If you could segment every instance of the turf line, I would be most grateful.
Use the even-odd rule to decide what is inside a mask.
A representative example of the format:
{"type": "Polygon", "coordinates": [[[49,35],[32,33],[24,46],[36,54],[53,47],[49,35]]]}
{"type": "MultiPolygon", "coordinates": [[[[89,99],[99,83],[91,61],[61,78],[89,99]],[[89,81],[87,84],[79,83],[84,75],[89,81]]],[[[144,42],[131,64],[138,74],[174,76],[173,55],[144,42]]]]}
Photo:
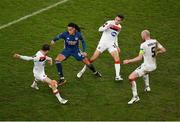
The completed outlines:
{"type": "Polygon", "coordinates": [[[41,9],[32,13],[27,15],[15,20],[1,26],[0,25],[0,30],[6,28],[19,22],[27,19],[31,17],[41,13],[55,7],[68,1],[69,0],[64,0],[60,1],[49,6],[41,9]]]}

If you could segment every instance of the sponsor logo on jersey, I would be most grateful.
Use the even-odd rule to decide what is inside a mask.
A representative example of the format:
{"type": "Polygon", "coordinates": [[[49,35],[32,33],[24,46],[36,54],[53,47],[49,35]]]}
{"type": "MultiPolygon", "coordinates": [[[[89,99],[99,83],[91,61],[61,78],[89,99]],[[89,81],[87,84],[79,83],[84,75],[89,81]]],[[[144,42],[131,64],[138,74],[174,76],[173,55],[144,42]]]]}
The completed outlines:
{"type": "Polygon", "coordinates": [[[116,32],[112,32],[111,34],[114,38],[117,34],[116,32]]]}
{"type": "Polygon", "coordinates": [[[77,43],[77,41],[67,41],[68,45],[76,45],[77,43]]]}

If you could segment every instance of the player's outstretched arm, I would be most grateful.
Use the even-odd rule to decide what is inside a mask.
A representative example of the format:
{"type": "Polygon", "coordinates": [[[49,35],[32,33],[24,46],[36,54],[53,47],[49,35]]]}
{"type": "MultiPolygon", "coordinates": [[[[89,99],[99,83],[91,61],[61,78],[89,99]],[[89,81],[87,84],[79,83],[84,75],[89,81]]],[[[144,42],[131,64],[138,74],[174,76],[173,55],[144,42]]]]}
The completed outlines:
{"type": "Polygon", "coordinates": [[[53,39],[51,42],[51,45],[54,45],[55,43],[55,41],[53,39]]]}
{"type": "Polygon", "coordinates": [[[123,60],[123,64],[127,64],[140,61],[143,59],[143,55],[141,54],[140,54],[138,56],[132,59],[123,60]]]}
{"type": "Polygon", "coordinates": [[[14,54],[13,57],[19,59],[26,60],[27,61],[34,60],[34,58],[29,56],[25,56],[18,54],[14,54]]]}
{"type": "Polygon", "coordinates": [[[56,41],[57,41],[64,38],[65,36],[64,35],[66,34],[62,33],[58,35],[53,39],[51,41],[51,45],[54,45],[56,41]]]}

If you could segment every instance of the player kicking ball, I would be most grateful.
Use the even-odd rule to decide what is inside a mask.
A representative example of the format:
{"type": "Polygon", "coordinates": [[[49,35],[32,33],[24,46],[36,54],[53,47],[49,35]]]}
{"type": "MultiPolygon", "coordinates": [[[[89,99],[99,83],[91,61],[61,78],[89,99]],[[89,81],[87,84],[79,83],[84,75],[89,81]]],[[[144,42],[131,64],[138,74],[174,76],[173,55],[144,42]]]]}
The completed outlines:
{"type": "MultiPolygon", "coordinates": [[[[124,17],[125,16],[119,15],[117,16],[116,16],[114,20],[107,21],[104,25],[99,28],[99,32],[102,32],[102,35],[96,50],[93,55],[90,59],[90,62],[94,62],[105,50],[108,50],[112,57],[114,61],[115,70],[116,74],[115,80],[118,81],[123,80],[120,74],[120,59],[119,57],[120,49],[118,45],[118,35],[122,28],[120,24],[121,21],[123,21],[124,17]]],[[[83,68],[77,75],[78,78],[81,78],[85,71],[86,71],[86,64],[83,68]]]]}
{"type": "Polygon", "coordinates": [[[52,90],[55,95],[59,101],[60,103],[65,104],[66,104],[68,100],[66,100],[61,97],[59,92],[57,88],[58,87],[57,82],[58,81],[52,80],[46,75],[44,70],[45,66],[45,62],[48,61],[49,64],[52,65],[52,58],[48,57],[47,54],[49,52],[50,48],[50,46],[46,44],[45,43],[42,47],[42,49],[37,52],[34,57],[19,55],[21,54],[14,54],[14,58],[20,59],[28,61],[33,61],[34,63],[33,73],[35,78],[35,79],[32,85],[30,86],[33,88],[37,90],[39,90],[38,86],[37,85],[37,81],[41,81],[48,84],[51,89],[52,87],[52,90]]]}
{"type": "Polygon", "coordinates": [[[133,104],[135,102],[139,101],[140,99],[137,92],[136,79],[139,77],[143,77],[145,84],[145,91],[149,92],[151,90],[149,84],[149,73],[157,69],[156,60],[156,55],[159,54],[166,52],[166,50],[157,40],[153,39],[150,38],[150,32],[147,30],[145,30],[141,32],[141,35],[143,42],[140,47],[140,49],[139,56],[136,57],[132,59],[124,60],[123,63],[125,64],[129,64],[135,62],[142,61],[140,60],[144,59],[144,61],[141,65],[140,67],[139,67],[129,75],[129,80],[131,83],[132,92],[133,96],[131,100],[127,103],[129,104],[133,104]]]}

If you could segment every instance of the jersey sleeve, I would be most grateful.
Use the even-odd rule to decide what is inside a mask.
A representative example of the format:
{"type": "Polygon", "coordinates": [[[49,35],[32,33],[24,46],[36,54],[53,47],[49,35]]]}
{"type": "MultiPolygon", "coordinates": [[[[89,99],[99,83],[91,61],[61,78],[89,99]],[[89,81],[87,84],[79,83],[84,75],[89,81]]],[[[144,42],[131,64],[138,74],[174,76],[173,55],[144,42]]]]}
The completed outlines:
{"type": "Polygon", "coordinates": [[[145,54],[145,49],[142,43],[140,47],[139,55],[141,55],[145,54]]]}
{"type": "Polygon", "coordinates": [[[60,39],[64,39],[65,37],[65,33],[62,33],[58,35],[52,40],[55,41],[56,41],[60,39]]]}
{"type": "Polygon", "coordinates": [[[21,59],[27,61],[35,60],[34,59],[34,57],[29,56],[25,56],[21,55],[20,58],[21,59]]]}
{"type": "Polygon", "coordinates": [[[86,43],[84,38],[80,32],[80,39],[82,43],[83,52],[87,51],[86,50],[86,43]]]}
{"type": "Polygon", "coordinates": [[[102,25],[99,29],[99,32],[102,32],[108,29],[107,26],[108,28],[109,22],[108,20],[107,22],[102,25]]]}

